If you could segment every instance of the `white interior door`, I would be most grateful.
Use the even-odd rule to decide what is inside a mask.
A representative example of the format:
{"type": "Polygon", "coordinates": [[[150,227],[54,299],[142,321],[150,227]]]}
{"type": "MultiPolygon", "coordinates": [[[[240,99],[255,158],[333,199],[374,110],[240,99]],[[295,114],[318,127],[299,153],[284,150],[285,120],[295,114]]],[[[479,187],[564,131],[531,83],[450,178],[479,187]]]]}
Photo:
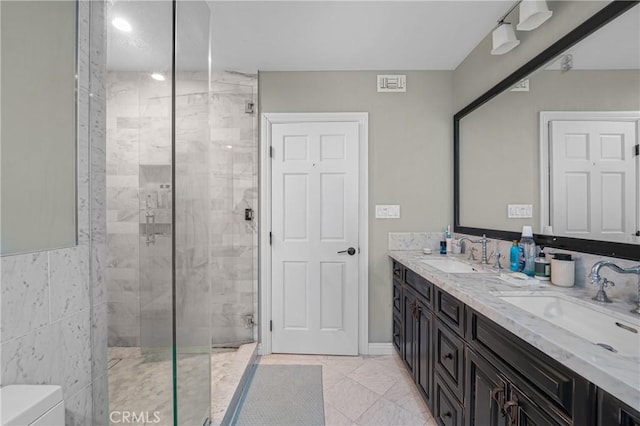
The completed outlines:
{"type": "Polygon", "coordinates": [[[625,242],[632,242],[637,228],[637,211],[639,181],[638,172],[638,163],[634,153],[634,147],[637,143],[636,122],[594,121],[550,121],[551,191],[551,222],[555,234],[573,237],[625,242]]]}
{"type": "Polygon", "coordinates": [[[283,353],[358,355],[358,273],[359,133],[358,124],[353,122],[310,122],[301,123],[273,124],[271,130],[272,152],[272,246],[272,352],[283,353]]]}

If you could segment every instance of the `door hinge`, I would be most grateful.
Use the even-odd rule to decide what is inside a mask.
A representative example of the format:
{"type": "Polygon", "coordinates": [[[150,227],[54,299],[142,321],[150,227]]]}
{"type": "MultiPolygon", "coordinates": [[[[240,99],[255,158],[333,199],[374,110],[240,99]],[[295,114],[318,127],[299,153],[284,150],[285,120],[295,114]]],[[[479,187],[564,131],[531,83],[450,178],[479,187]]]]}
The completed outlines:
{"type": "Polygon", "coordinates": [[[269,157],[272,158],[273,158],[273,146],[270,146],[269,149],[269,157]]]}
{"type": "Polygon", "coordinates": [[[634,152],[635,156],[640,156],[640,144],[636,144],[634,148],[634,152]]]}
{"type": "Polygon", "coordinates": [[[273,329],[273,324],[272,320],[270,320],[269,331],[271,332],[273,329]]]}
{"type": "Polygon", "coordinates": [[[269,245],[272,245],[272,232],[269,232],[269,245]]]}

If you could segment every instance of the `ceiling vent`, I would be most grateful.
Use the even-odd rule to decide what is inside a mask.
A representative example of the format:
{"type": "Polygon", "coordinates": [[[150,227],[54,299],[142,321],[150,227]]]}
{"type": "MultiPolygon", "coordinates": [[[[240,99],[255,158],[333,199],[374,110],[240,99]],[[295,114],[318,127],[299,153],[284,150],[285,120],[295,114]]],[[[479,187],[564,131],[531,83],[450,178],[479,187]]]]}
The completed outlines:
{"type": "Polygon", "coordinates": [[[406,92],[406,75],[377,75],[377,92],[406,92]]]}

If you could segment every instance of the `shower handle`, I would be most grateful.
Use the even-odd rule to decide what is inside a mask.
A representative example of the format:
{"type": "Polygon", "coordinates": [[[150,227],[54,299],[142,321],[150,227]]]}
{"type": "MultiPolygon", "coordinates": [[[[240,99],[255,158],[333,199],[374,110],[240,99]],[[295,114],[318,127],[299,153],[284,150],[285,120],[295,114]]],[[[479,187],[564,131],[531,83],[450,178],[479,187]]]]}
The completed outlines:
{"type": "Polygon", "coordinates": [[[146,222],[145,223],[146,245],[148,246],[156,243],[155,226],[155,214],[152,212],[146,212],[145,217],[146,222]]]}

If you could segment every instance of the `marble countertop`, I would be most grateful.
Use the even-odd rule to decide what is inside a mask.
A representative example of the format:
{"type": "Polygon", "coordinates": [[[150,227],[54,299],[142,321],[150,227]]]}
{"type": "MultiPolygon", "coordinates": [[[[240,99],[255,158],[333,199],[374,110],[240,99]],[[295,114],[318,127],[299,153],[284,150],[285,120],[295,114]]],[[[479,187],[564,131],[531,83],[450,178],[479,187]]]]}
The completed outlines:
{"type": "MultiPolygon", "coordinates": [[[[627,357],[612,353],[578,336],[499,298],[503,295],[525,295],[560,294],[579,299],[581,303],[598,310],[606,309],[608,313],[640,327],[640,318],[629,313],[631,306],[627,302],[615,301],[605,306],[590,299],[596,292],[596,288],[563,288],[540,282],[533,284],[514,286],[499,278],[497,272],[489,268],[486,273],[469,274],[463,273],[444,273],[422,261],[440,255],[425,255],[420,251],[389,251],[389,256],[420,275],[501,326],[630,406],[638,409],[640,405],[640,347],[636,356],[627,357]]],[[[462,256],[457,258],[464,261],[462,256]]]]}

